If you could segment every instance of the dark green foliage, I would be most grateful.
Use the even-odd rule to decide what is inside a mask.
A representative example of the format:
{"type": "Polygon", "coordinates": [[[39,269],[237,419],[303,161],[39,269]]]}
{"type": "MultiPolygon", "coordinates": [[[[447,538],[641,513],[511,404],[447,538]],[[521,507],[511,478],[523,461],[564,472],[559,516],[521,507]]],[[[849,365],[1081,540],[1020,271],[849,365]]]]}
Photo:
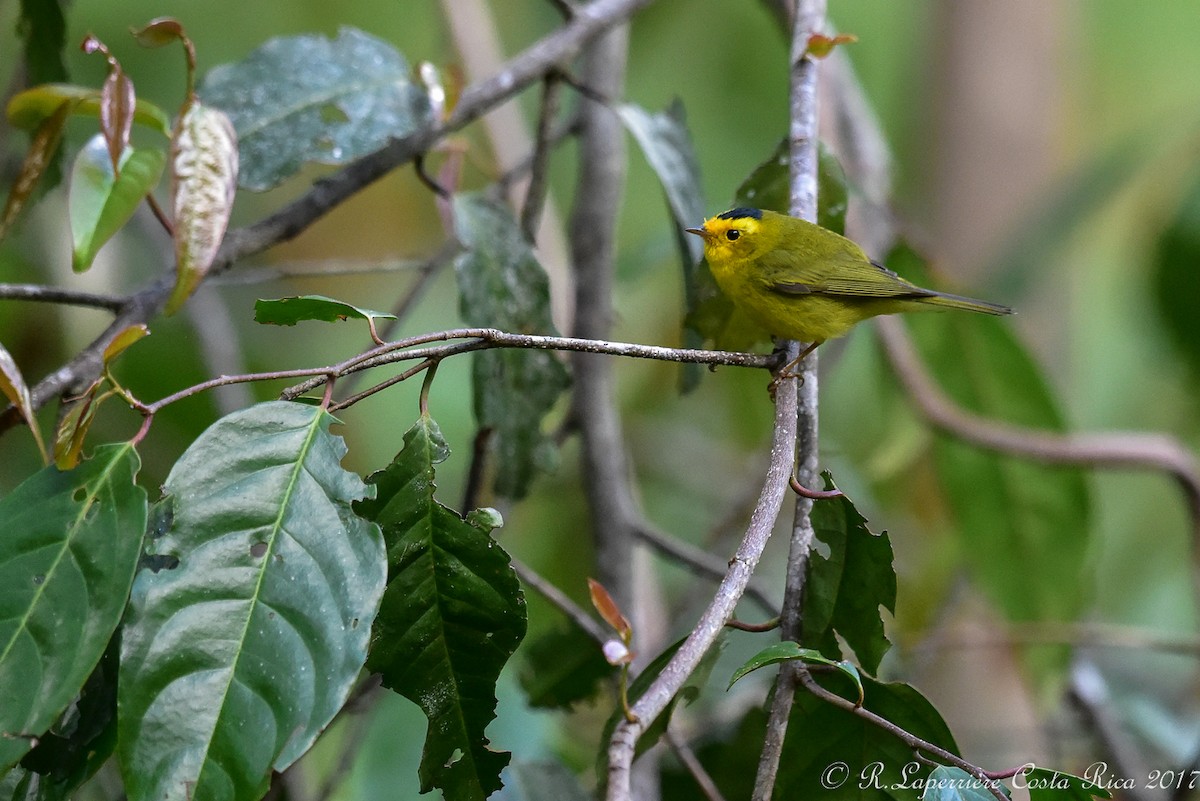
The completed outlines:
{"type": "MultiPolygon", "coordinates": [[[[548,280],[508,209],[478,194],[455,195],[453,204],[456,236],[467,250],[456,260],[461,316],[470,325],[528,334],[555,334],[550,314],[548,280]]],[[[546,351],[525,349],[499,349],[480,352],[473,357],[473,386],[475,415],[480,428],[493,430],[496,493],[514,499],[524,497],[536,472],[552,470],[557,462],[557,451],[551,439],[542,431],[543,419],[569,384],[568,372],[556,355],[546,351]]]]}
{"type": "Polygon", "coordinates": [[[356,511],[377,522],[383,529],[388,551],[388,584],[374,629],[368,668],[383,675],[383,684],[415,702],[428,717],[429,727],[419,773],[423,793],[438,788],[455,801],[482,800],[501,786],[499,773],[509,763],[509,754],[490,750],[485,730],[495,716],[497,676],[526,633],[525,601],[508,556],[489,534],[501,522],[494,510],[477,510],[465,519],[435,499],[434,467],[446,459],[450,452],[435,421],[423,415],[405,435],[403,448],[390,466],[367,479],[377,491],[374,499],[356,503],[356,511]]]}
{"type": "Polygon", "coordinates": [[[342,706],[365,661],[370,629],[385,583],[385,550],[378,527],[354,515],[349,504],[370,492],[359,477],[340,468],[346,446],[328,431],[333,418],[321,409],[279,401],[256,405],[219,419],[193,443],[175,465],[164,486],[172,512],[155,518],[168,529],[148,542],[156,555],[177,557],[177,567],[139,573],[123,633],[120,674],[119,757],[131,799],[257,798],[266,790],[271,771],[285,769],[305,752],[342,706]]]}
{"type": "MultiPolygon", "coordinates": [[[[815,534],[830,555],[825,556],[815,547],[810,553],[804,592],[802,643],[819,650],[831,659],[840,659],[841,655],[835,632],[853,649],[863,669],[873,676],[890,645],[884,633],[880,607],[894,613],[896,600],[896,578],[892,566],[893,552],[886,532],[876,535],[871,532],[849,498],[844,496],[814,502],[811,519],[815,534]]],[[[826,472],[826,487],[833,488],[832,480],[826,472]]]]}

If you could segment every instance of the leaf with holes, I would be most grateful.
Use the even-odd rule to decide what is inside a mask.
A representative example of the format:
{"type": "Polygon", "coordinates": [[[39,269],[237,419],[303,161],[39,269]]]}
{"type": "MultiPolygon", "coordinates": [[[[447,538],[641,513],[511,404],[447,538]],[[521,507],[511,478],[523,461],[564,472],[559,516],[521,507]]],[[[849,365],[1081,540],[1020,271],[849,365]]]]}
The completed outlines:
{"type": "MultiPolygon", "coordinates": [[[[509,332],[555,334],[550,312],[548,278],[521,234],[509,210],[479,194],[455,195],[453,203],[456,235],[467,250],[455,261],[462,317],[470,326],[495,327],[509,332]]],[[[553,442],[542,430],[542,421],[570,382],[565,366],[549,351],[526,349],[497,349],[478,352],[473,357],[473,385],[475,416],[480,427],[494,431],[497,469],[495,487],[498,494],[516,499],[525,496],[536,471],[553,469],[558,455],[553,442]]]]}
{"type": "Polygon", "coordinates": [[[449,450],[436,423],[424,414],[404,436],[404,446],[391,465],[367,479],[378,490],[374,499],[357,503],[354,510],[381,525],[387,543],[389,567],[388,585],[372,637],[368,668],[383,675],[383,684],[417,703],[430,721],[419,772],[422,793],[440,787],[447,798],[481,801],[501,786],[499,773],[509,763],[509,754],[491,750],[484,732],[496,713],[495,680],[526,633],[525,601],[509,558],[489,533],[498,522],[492,510],[477,510],[464,518],[435,499],[434,466],[448,458],[449,450]]]}
{"type": "Polygon", "coordinates": [[[73,264],[75,271],[82,272],[90,267],[98,251],[130,218],[138,206],[158,182],[164,165],[163,153],[153,149],[128,149],[122,158],[120,175],[115,175],[104,135],[98,134],[90,139],[77,156],[72,169],[68,198],[68,211],[74,246],[73,264]]]}
{"type": "Polygon", "coordinates": [[[343,704],[365,660],[370,628],[382,593],[386,571],[385,550],[378,528],[352,513],[351,503],[370,493],[359,477],[340,467],[346,446],[328,430],[334,419],[318,408],[278,401],[259,404],[217,420],[186,450],[164,483],[171,513],[163,517],[165,529],[147,545],[165,566],[178,559],[175,569],[143,570],[136,581],[123,634],[119,688],[119,756],[128,794],[133,801],[152,799],[259,798],[266,791],[271,771],[285,769],[305,752],[343,704]]]}
{"type": "Polygon", "coordinates": [[[306,295],[302,296],[273,299],[258,299],[255,303],[255,322],[262,324],[285,325],[294,325],[301,320],[315,320],[329,322],[341,321],[351,318],[373,321],[380,319],[396,319],[394,314],[359,307],[321,295],[306,295]]]}
{"type": "MultiPolygon", "coordinates": [[[[811,518],[815,536],[825,547],[825,553],[815,549],[811,554],[804,589],[804,615],[801,640],[806,645],[818,649],[833,660],[839,660],[841,655],[836,632],[854,651],[863,669],[873,675],[890,644],[885,635],[880,607],[894,613],[896,598],[896,578],[893,566],[893,551],[886,532],[876,535],[867,528],[866,521],[846,495],[814,502],[811,518]]],[[[835,488],[828,472],[824,476],[826,490],[835,488]]]]}
{"type": "Polygon", "coordinates": [[[139,555],[147,517],[146,493],[133,482],[140,463],[131,444],[126,443],[99,447],[92,458],[70,472],[48,467],[33,475],[0,501],[0,518],[6,522],[0,541],[0,661],[0,774],[15,764],[73,700],[100,659],[123,613],[139,555]]]}
{"type": "Polygon", "coordinates": [[[237,137],[228,117],[220,111],[196,102],[190,104],[177,123],[171,149],[172,203],[177,276],[175,285],[166,305],[167,315],[177,311],[200,283],[212,265],[227,229],[236,190],[239,161],[237,137]]]}
{"type": "Polygon", "coordinates": [[[414,82],[411,68],[405,58],[388,43],[353,28],[343,27],[335,40],[314,34],[275,38],[266,42],[241,62],[218,67],[208,72],[199,91],[205,103],[224,109],[233,122],[242,146],[244,167],[240,177],[241,187],[256,191],[269,189],[296,173],[305,162],[342,165],[385,146],[391,139],[401,137],[432,122],[432,108],[424,90],[414,82]]]}

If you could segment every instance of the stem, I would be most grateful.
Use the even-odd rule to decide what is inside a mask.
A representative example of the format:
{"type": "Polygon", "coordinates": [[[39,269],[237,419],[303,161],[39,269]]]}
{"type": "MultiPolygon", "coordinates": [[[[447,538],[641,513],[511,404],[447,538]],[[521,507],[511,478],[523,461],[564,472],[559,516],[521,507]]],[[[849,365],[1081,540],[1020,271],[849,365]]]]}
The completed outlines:
{"type": "MultiPolygon", "coordinates": [[[[790,146],[790,213],[813,223],[817,218],[818,62],[806,55],[808,39],[825,25],[825,0],[798,0],[792,38],[792,60],[790,146]]],[[[809,553],[814,535],[810,515],[814,501],[811,492],[797,491],[787,566],[784,599],[780,620],[780,639],[800,641],[803,591],[809,553]]],[[[804,668],[802,663],[790,661],[781,664],[771,703],[752,799],[767,801],[772,797],[798,679],[804,668]]],[[[786,382],[786,391],[797,392],[796,471],[789,479],[791,486],[805,488],[813,486],[817,478],[818,432],[817,353],[813,350],[801,361],[799,386],[793,389],[794,380],[786,382]]]]}
{"type": "Polygon", "coordinates": [[[634,704],[631,710],[640,718],[637,723],[622,721],[615,729],[608,748],[608,801],[631,801],[631,767],[637,739],[683,686],[723,629],[742,595],[761,557],[782,505],[793,463],[796,431],[796,410],[794,382],[786,382],[777,398],[770,460],[763,485],[744,536],[717,591],[690,634],[658,676],[634,704]]]}

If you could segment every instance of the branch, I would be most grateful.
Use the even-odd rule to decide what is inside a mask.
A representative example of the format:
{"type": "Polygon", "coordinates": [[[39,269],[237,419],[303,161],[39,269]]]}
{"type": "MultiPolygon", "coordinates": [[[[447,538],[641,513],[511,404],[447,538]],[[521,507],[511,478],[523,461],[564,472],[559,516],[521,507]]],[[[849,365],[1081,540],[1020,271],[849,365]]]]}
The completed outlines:
{"type": "Polygon", "coordinates": [[[658,676],[632,706],[636,721],[622,720],[615,729],[608,748],[607,801],[631,801],[630,773],[637,740],[649,725],[681,689],[722,630],[744,592],[769,538],[782,505],[793,463],[796,426],[796,397],[794,380],[782,383],[777,394],[771,453],[764,483],[744,536],[716,593],[690,634],[658,676]]]}
{"type": "MultiPolygon", "coordinates": [[[[575,13],[569,22],[507,62],[499,72],[466,88],[449,118],[416,131],[318,181],[307,193],[259,222],[228,232],[209,276],[219,275],[239,260],[295,237],[321,217],[369,184],[428,150],[436,141],[460,129],[576,56],[582,47],[598,35],[650,4],[654,0],[595,0],[575,13]]],[[[103,350],[117,333],[132,325],[145,324],[158,315],[171,291],[174,277],[173,270],[127,299],[112,324],[66,364],[37,383],[30,392],[35,410],[60,394],[87,386],[100,374],[103,350]]],[[[20,417],[11,409],[0,417],[0,432],[16,423],[20,417]]]]}
{"type": "Polygon", "coordinates": [[[934,427],[981,447],[1054,464],[1068,464],[1094,467],[1150,469],[1166,472],[1176,479],[1184,493],[1193,524],[1193,536],[1200,542],[1200,468],[1194,455],[1177,440],[1167,435],[1134,432],[1099,434],[1063,434],[1035,430],[991,420],[958,407],[937,386],[922,364],[902,323],[896,319],[878,318],[877,329],[889,360],[902,384],[922,415],[934,427]]]}
{"type": "Polygon", "coordinates": [[[807,669],[803,668],[802,663],[794,662],[802,667],[797,672],[797,681],[806,690],[820,699],[855,715],[893,735],[918,754],[928,754],[949,765],[955,766],[966,772],[976,779],[999,801],[1009,801],[1008,797],[1001,791],[998,781],[990,774],[979,767],[944,749],[911,733],[871,711],[830,691],[818,684],[807,669]]]}
{"type": "MultiPolygon", "coordinates": [[[[825,26],[826,0],[799,0],[796,7],[791,49],[792,65],[790,108],[790,211],[792,215],[813,222],[817,220],[818,62],[807,56],[808,40],[825,26]]],[[[773,796],[779,763],[792,709],[796,683],[803,668],[802,663],[789,661],[781,664],[770,707],[752,798],[756,801],[769,801],[773,796]]],[[[814,536],[811,518],[813,499],[798,493],[795,503],[780,627],[780,639],[799,641],[801,632],[803,591],[809,553],[814,536]]],[[[818,392],[817,359],[814,351],[803,360],[798,395],[796,443],[797,477],[800,484],[810,487],[815,485],[818,471],[818,392]]]]}
{"type": "Polygon", "coordinates": [[[124,297],[112,296],[34,284],[0,284],[0,300],[21,300],[37,302],[45,302],[98,308],[119,312],[128,300],[124,297]]]}

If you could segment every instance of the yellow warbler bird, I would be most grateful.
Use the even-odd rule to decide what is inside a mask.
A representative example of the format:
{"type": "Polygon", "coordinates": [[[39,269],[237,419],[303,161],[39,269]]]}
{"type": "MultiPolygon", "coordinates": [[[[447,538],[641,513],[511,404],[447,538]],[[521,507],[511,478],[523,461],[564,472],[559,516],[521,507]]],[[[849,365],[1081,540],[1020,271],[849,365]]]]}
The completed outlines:
{"type": "Polygon", "coordinates": [[[876,315],[932,309],[959,309],[995,315],[1012,314],[1011,307],[921,288],[869,259],[860,247],[847,238],[813,223],[771,211],[745,207],[732,209],[706,220],[702,227],[685,229],[703,239],[705,257],[719,287],[748,317],[774,336],[811,343],[789,366],[793,366],[824,341],[844,335],[856,324],[876,315]]]}

